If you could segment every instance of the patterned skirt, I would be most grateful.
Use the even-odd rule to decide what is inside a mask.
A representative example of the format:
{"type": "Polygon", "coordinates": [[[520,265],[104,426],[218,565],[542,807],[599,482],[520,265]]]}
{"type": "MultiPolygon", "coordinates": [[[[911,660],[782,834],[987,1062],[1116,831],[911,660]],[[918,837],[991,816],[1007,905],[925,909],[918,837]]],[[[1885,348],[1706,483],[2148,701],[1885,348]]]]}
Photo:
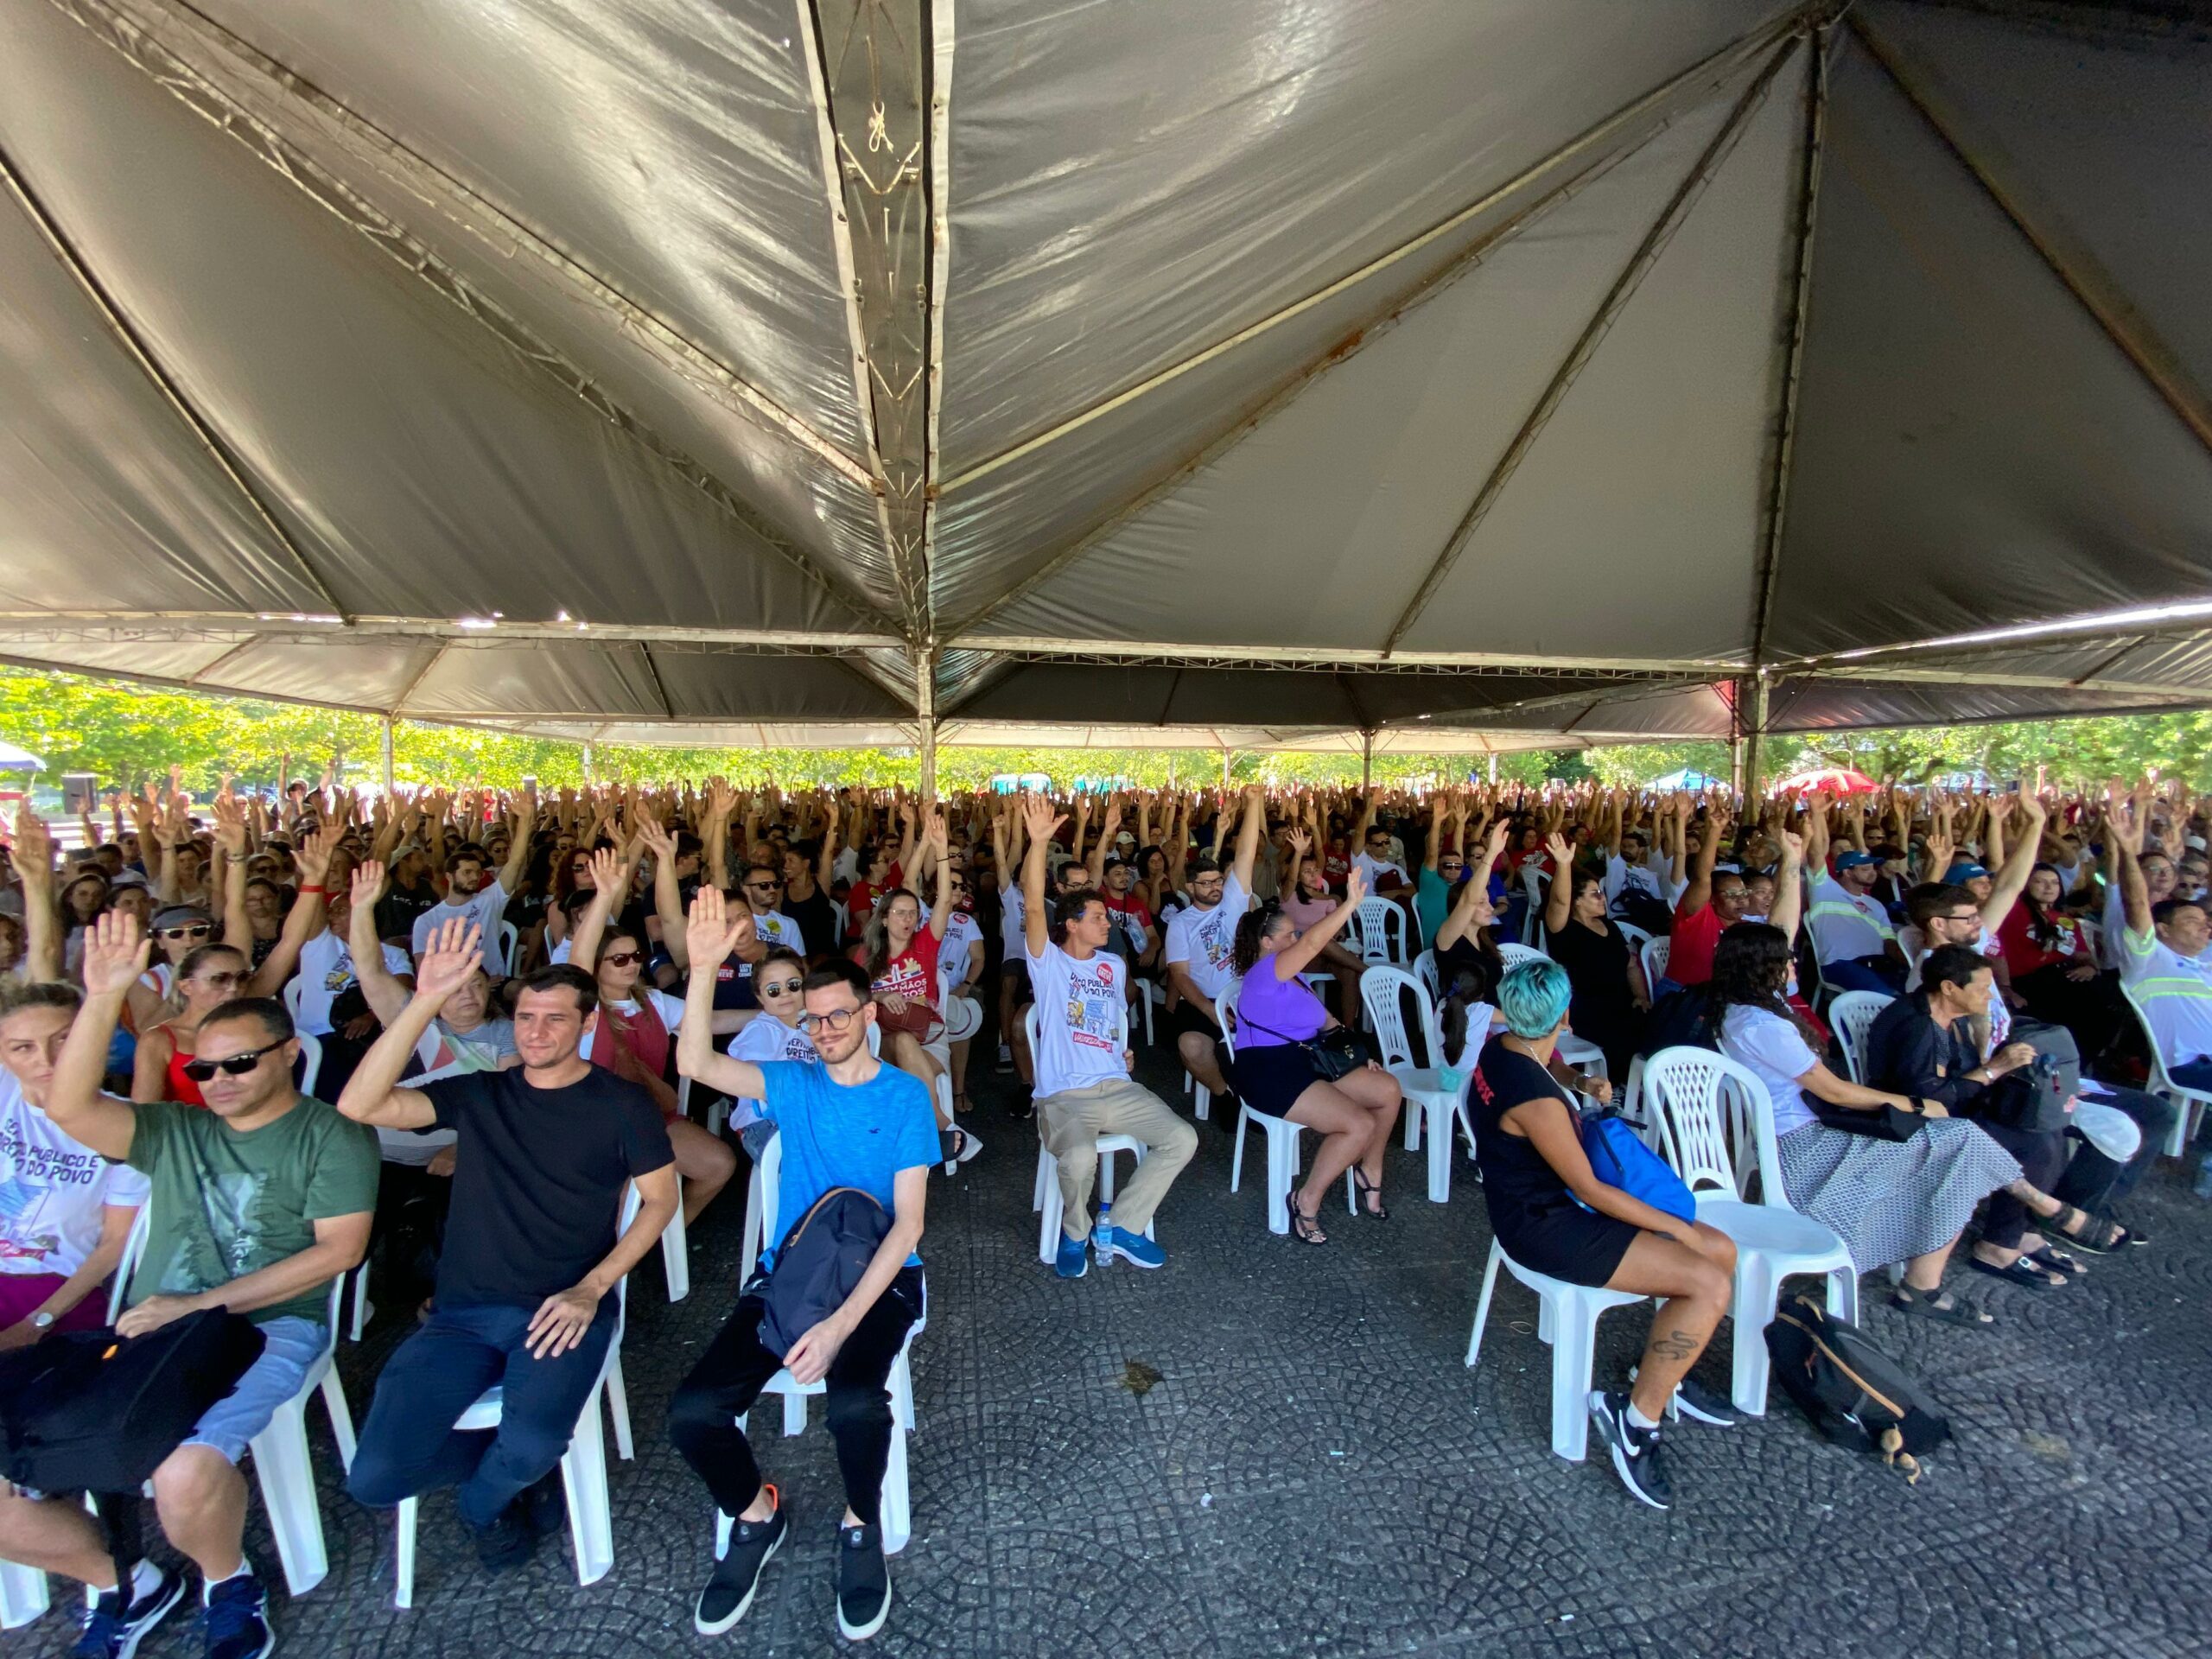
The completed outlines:
{"type": "Polygon", "coordinates": [[[1894,1142],[1859,1135],[1817,1123],[1802,1127],[1780,1138],[1777,1149],[1790,1205],[1838,1233],[1861,1273],[1929,1252],[1957,1237],[1982,1198],[2021,1177],[2021,1168],[2012,1156],[1971,1122],[1938,1117],[1906,1141],[1894,1142]]]}

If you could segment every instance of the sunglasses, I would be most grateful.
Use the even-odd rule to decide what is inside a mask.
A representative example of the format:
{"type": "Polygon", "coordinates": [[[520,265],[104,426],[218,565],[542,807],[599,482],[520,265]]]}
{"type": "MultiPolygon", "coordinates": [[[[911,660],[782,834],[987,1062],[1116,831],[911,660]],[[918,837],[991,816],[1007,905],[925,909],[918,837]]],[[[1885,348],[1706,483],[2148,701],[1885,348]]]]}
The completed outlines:
{"type": "Polygon", "coordinates": [[[810,1034],[818,1029],[825,1028],[834,1033],[844,1031],[861,1013],[861,1009],[835,1010],[821,1016],[810,1014],[802,1016],[798,1023],[801,1030],[810,1034]]]}
{"type": "Polygon", "coordinates": [[[743,885],[747,891],[757,892],[773,892],[781,890],[785,884],[779,881],[748,881],[743,885]]]}
{"type": "Polygon", "coordinates": [[[762,995],[798,995],[802,990],[803,982],[798,978],[771,983],[762,982],[758,988],[762,995]]]}
{"type": "Polygon", "coordinates": [[[606,953],[601,957],[601,966],[621,967],[641,962],[644,958],[644,952],[632,950],[606,953]]]}
{"type": "Polygon", "coordinates": [[[213,986],[234,986],[245,981],[248,976],[240,972],[204,974],[198,976],[202,982],[213,986]]]}
{"type": "Polygon", "coordinates": [[[280,1040],[256,1049],[214,1060],[195,1058],[184,1063],[181,1069],[186,1076],[196,1084],[212,1080],[219,1072],[233,1077],[243,1076],[255,1070],[263,1057],[283,1047],[284,1044],[280,1040]]]}
{"type": "Polygon", "coordinates": [[[160,929],[157,935],[163,938],[198,938],[208,937],[212,932],[212,926],[208,925],[193,925],[188,926],[160,929]]]}

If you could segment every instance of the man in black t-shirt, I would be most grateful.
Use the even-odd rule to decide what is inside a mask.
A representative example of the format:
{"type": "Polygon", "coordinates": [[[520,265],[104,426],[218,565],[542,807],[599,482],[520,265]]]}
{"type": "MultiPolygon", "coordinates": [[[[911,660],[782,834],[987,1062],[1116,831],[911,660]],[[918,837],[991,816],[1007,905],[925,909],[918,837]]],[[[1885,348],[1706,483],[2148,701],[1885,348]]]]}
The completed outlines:
{"type": "Polygon", "coordinates": [[[381,1128],[457,1130],[454,1187],[432,1314],[385,1363],[347,1483],[358,1502],[385,1508],[439,1485],[459,1485],[458,1503],[486,1567],[500,1572],[525,1563],[537,1536],[563,1524],[561,1495],[553,1474],[596,1383],[618,1318],[617,1285],[658,1240],[677,1205],[677,1185],[666,1127],[647,1091],[582,1059],[578,1050],[597,1018],[596,984],[575,966],[550,967],[523,982],[512,1024],[521,1068],[448,1077],[415,1089],[394,1086],[442,1005],[481,965],[479,930],[454,918],[429,937],[411,1000],[361,1061],[337,1103],[346,1116],[381,1128]],[[453,1425],[493,1385],[503,1386],[502,1421],[489,1444],[453,1425]],[[618,1238],[618,1205],[634,1180],[642,1206],[618,1238]]]}

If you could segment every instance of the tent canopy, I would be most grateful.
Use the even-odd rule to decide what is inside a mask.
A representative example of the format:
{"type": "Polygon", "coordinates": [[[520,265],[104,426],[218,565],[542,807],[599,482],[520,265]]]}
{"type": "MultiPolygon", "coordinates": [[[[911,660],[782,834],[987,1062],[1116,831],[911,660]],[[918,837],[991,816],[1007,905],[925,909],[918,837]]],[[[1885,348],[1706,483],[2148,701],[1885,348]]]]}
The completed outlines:
{"type": "Polygon", "coordinates": [[[0,658],[552,735],[695,743],[954,741],[1462,749],[2180,708],[2212,702],[2212,15],[2196,4],[1788,0],[1141,0],[1074,9],[1011,0],[510,0],[477,7],[319,0],[28,0],[1,16],[0,658]]]}

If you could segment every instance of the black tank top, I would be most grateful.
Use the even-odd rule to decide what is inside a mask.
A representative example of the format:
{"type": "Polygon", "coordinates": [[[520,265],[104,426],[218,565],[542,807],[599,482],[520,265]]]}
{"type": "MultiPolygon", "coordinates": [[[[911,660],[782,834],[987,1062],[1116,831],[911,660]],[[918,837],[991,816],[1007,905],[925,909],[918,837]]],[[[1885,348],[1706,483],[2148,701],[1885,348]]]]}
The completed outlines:
{"type": "Polygon", "coordinates": [[[1573,1204],[1566,1185],[1530,1140],[1508,1133],[1502,1126],[1503,1114],[1535,1099],[1554,1097],[1573,1110],[1572,1100],[1546,1070],[1529,1056],[1506,1046],[1502,1036],[1492,1036],[1482,1049],[1471,1084],[1469,1096],[1487,1207],[1500,1236],[1512,1230],[1514,1220],[1544,1217],[1573,1204]]]}

